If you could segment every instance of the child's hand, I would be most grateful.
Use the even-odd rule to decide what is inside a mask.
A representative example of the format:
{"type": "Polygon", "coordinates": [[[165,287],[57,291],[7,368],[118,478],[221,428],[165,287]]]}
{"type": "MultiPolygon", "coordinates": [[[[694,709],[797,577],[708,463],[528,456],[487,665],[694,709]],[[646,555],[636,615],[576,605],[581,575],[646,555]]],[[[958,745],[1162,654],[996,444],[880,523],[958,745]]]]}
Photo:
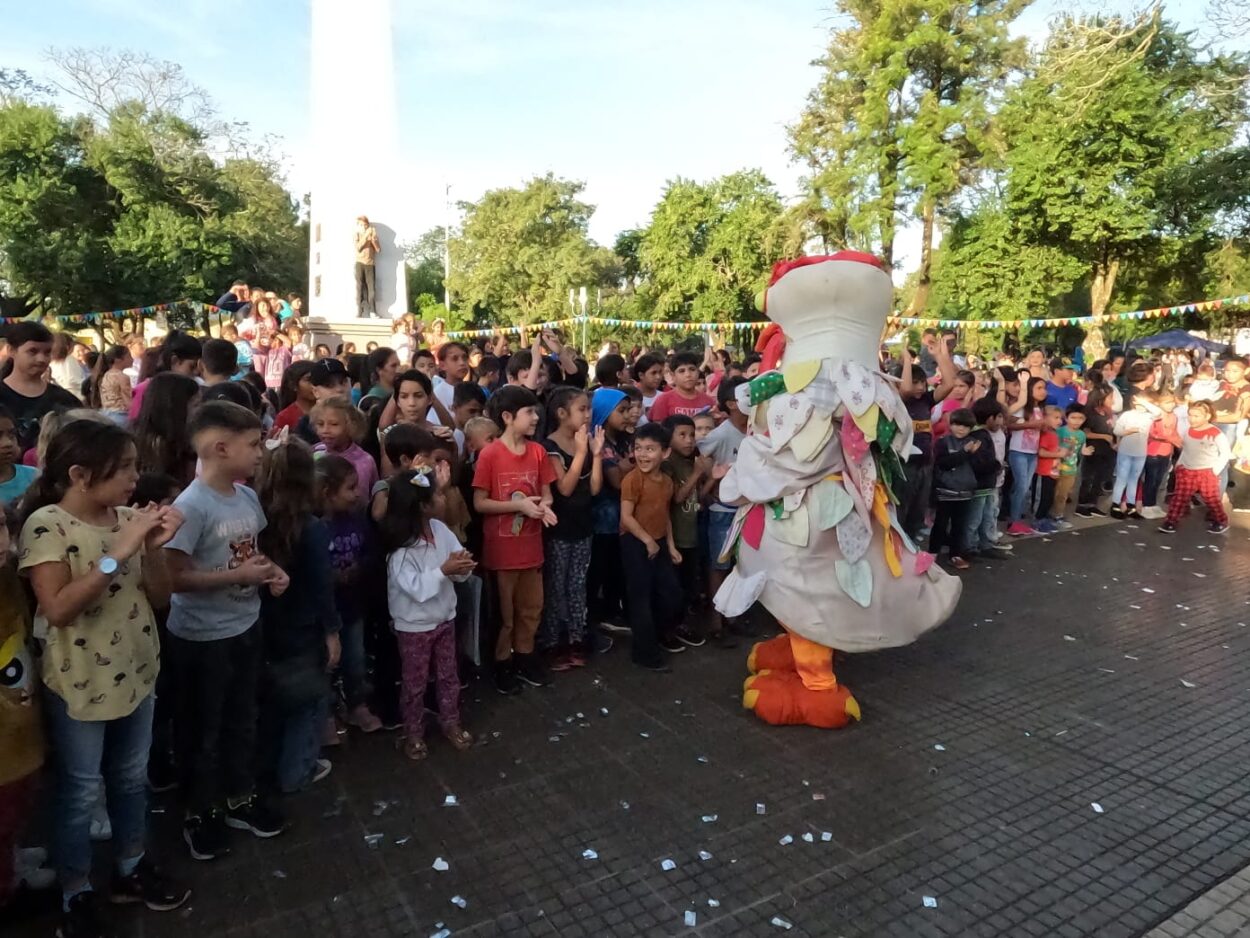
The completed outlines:
{"type": "Polygon", "coordinates": [[[127,560],[135,555],[145,544],[154,529],[158,528],[162,520],[164,510],[151,504],[136,511],[130,518],[121,524],[119,533],[112,543],[110,553],[118,562],[127,560]]]}
{"type": "Polygon", "coordinates": [[[574,435],[575,451],[575,455],[585,455],[589,449],[589,438],[587,429],[585,424],[576,430],[574,435]]]}
{"type": "Polygon", "coordinates": [[[592,457],[600,457],[602,453],[606,440],[604,427],[599,426],[589,438],[589,446],[592,457]]]}
{"type": "Polygon", "coordinates": [[[633,470],[635,466],[632,457],[622,457],[618,463],[618,467],[622,475],[623,476],[633,470]]]}
{"type": "Polygon", "coordinates": [[[430,429],[433,434],[436,438],[449,441],[454,440],[454,430],[450,427],[439,425],[433,425],[430,429]]]}
{"type": "Polygon", "coordinates": [[[1082,450],[1082,454],[1085,456],[1091,456],[1094,452],[1094,447],[1091,445],[1086,445],[1082,450]]]}
{"type": "Polygon", "coordinates": [[[278,569],[267,557],[258,554],[250,557],[241,564],[236,570],[239,584],[257,586],[267,582],[273,577],[278,569]]]}
{"type": "Polygon", "coordinates": [[[680,565],[682,562],[682,556],[679,550],[675,546],[670,543],[669,547],[670,557],[672,561],[675,565],[680,565]]]}
{"type": "Polygon", "coordinates": [[[649,559],[653,559],[658,555],[659,549],[659,545],[653,538],[647,537],[644,542],[644,545],[649,559]]]}
{"type": "Polygon", "coordinates": [[[555,526],[558,522],[557,517],[549,505],[543,505],[542,507],[544,512],[542,518],[542,522],[544,526],[551,527],[555,526]]]}
{"type": "Polygon", "coordinates": [[[327,662],[327,672],[332,672],[337,666],[341,657],[341,642],[338,634],[334,633],[326,636],[327,662]]]}
{"type": "Polygon", "coordinates": [[[701,455],[697,455],[694,461],[694,471],[696,476],[706,475],[712,472],[714,467],[711,457],[701,455]]]}
{"type": "Polygon", "coordinates": [[[290,580],[288,575],[282,570],[275,565],[270,564],[275,574],[264,582],[269,586],[271,595],[275,598],[280,597],[290,585],[290,580]]]}
{"type": "Polygon", "coordinates": [[[154,550],[162,547],[171,540],[183,523],[185,519],[181,512],[171,506],[159,509],[160,520],[158,524],[149,531],[146,542],[147,549],[154,550]]]}
{"type": "Polygon", "coordinates": [[[472,572],[476,565],[470,552],[461,549],[450,554],[440,569],[444,575],[450,577],[467,575],[472,572]]]}
{"type": "Polygon", "coordinates": [[[442,491],[448,488],[451,482],[451,467],[449,462],[445,460],[439,460],[435,466],[435,485],[437,491],[442,491]]]}
{"type": "Polygon", "coordinates": [[[969,453],[976,453],[981,447],[981,442],[976,440],[970,440],[964,444],[964,450],[969,453]]]}
{"type": "Polygon", "coordinates": [[[515,500],[518,512],[531,519],[540,520],[544,518],[545,510],[541,503],[541,496],[530,496],[525,498],[519,498],[515,500]]]}

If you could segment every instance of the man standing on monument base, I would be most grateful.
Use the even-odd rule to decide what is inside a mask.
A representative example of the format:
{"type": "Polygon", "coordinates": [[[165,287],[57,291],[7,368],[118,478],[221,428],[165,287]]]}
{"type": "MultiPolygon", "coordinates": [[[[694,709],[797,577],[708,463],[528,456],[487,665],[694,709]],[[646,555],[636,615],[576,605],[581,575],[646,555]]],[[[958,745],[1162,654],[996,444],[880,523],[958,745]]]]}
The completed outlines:
{"type": "Polygon", "coordinates": [[[357,226],[355,238],[356,261],[355,266],[356,304],[359,317],[376,317],[376,273],[375,262],[380,246],[376,231],[364,214],[357,217],[357,226]]]}

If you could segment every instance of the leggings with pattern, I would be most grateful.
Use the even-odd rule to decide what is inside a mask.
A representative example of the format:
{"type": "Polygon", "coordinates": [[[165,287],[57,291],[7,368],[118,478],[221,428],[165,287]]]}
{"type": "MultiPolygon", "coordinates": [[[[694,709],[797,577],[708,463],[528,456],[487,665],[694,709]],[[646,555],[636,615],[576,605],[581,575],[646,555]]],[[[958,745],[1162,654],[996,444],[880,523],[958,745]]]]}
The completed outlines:
{"type": "Polygon", "coordinates": [[[430,631],[418,632],[397,631],[402,673],[401,707],[405,734],[409,739],[418,740],[423,739],[425,714],[424,699],[431,667],[434,671],[440,724],[445,730],[460,725],[459,698],[460,689],[457,665],[454,621],[446,621],[430,631]]]}
{"type": "Polygon", "coordinates": [[[587,627],[587,573],[590,565],[592,538],[588,536],[581,539],[569,540],[549,538],[544,545],[545,556],[543,569],[545,606],[537,643],[542,650],[555,648],[566,634],[569,644],[585,643],[587,627]]]}

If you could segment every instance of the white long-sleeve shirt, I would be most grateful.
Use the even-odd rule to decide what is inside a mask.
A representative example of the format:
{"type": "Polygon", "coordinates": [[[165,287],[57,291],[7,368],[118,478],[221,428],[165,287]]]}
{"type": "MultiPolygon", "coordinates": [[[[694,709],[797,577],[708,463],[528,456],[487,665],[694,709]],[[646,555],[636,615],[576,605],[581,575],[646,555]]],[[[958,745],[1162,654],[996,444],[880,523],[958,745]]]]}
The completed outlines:
{"type": "Polygon", "coordinates": [[[1150,430],[1155,416],[1143,410],[1132,409],[1122,412],[1114,423],[1113,434],[1119,438],[1118,453],[1127,456],[1146,457],[1150,430]],[[1129,433],[1130,429],[1138,432],[1129,433]]]}
{"type": "Polygon", "coordinates": [[[1209,424],[1201,430],[1189,429],[1183,435],[1183,444],[1178,466],[1193,470],[1210,470],[1216,473],[1222,472],[1232,457],[1231,448],[1223,432],[1213,425],[1209,424]]]}
{"type": "Polygon", "coordinates": [[[451,554],[463,548],[455,536],[441,521],[431,520],[430,525],[433,541],[421,540],[391,553],[387,558],[389,607],[397,632],[427,632],[456,617],[456,601],[453,582],[463,581],[468,575],[449,577],[442,572],[441,567],[451,554]]]}

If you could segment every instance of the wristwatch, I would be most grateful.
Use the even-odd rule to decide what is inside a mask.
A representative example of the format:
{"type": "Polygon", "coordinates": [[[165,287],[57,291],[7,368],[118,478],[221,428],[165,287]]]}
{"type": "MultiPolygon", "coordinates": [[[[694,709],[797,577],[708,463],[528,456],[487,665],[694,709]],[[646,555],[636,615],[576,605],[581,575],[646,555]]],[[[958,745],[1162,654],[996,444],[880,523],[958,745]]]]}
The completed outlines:
{"type": "Polygon", "coordinates": [[[98,563],[97,568],[100,572],[107,576],[111,577],[117,573],[119,566],[118,561],[111,556],[105,555],[98,563]]]}

